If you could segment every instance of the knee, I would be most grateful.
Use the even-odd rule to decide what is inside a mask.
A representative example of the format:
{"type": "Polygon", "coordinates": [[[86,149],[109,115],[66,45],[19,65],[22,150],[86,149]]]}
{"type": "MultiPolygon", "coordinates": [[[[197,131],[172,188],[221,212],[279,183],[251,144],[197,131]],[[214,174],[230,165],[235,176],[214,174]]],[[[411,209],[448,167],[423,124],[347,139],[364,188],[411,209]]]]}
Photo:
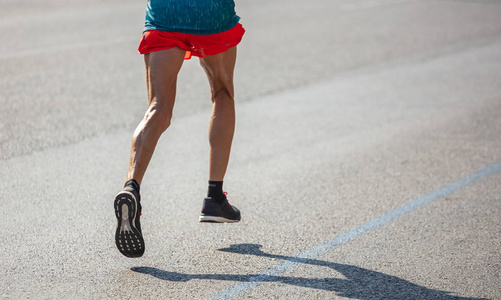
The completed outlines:
{"type": "Polygon", "coordinates": [[[158,105],[151,105],[146,112],[143,121],[145,129],[152,131],[160,135],[167,130],[171,123],[172,115],[172,111],[158,105]]]}
{"type": "Polygon", "coordinates": [[[233,89],[227,88],[228,87],[223,87],[212,91],[212,102],[215,103],[233,103],[234,100],[233,89]]]}

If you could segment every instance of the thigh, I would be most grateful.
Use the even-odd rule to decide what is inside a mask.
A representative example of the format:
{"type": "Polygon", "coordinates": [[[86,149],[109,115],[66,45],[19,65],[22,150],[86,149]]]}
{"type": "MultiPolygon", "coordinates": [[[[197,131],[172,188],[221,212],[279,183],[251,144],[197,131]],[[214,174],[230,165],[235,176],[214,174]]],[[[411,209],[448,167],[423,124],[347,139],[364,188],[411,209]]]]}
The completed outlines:
{"type": "Polygon", "coordinates": [[[147,84],[149,105],[155,104],[157,106],[161,106],[171,111],[174,104],[174,101],[176,89],[177,77],[184,60],[185,51],[176,47],[170,49],[152,52],[144,55],[146,71],[146,78],[147,84]]]}
{"type": "Polygon", "coordinates": [[[220,54],[207,56],[203,58],[200,58],[200,62],[207,75],[211,88],[213,95],[215,95],[218,91],[222,90],[226,90],[232,98],[234,96],[233,79],[234,70],[236,62],[236,58],[237,50],[236,46],[235,46],[220,54]]]}

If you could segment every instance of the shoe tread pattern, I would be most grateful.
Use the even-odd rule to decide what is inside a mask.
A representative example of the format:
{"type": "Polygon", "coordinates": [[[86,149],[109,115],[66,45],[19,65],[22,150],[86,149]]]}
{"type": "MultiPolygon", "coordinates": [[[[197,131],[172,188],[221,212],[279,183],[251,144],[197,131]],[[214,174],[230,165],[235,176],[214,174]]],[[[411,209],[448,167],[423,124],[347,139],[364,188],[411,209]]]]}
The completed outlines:
{"type": "Polygon", "coordinates": [[[114,204],[115,213],[117,220],[117,226],[115,236],[116,245],[119,251],[126,257],[139,257],[143,255],[145,250],[143,237],[141,231],[136,226],[136,219],[140,216],[136,216],[137,212],[137,202],[135,196],[131,193],[127,191],[121,191],[116,197],[114,204]]]}

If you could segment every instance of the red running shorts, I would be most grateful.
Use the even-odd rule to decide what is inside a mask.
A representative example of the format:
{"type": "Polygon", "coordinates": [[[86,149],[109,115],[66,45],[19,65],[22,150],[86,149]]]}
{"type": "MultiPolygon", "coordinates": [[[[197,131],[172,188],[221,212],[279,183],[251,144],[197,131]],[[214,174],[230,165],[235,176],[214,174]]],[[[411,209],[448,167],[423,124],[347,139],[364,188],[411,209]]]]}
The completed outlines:
{"type": "Polygon", "coordinates": [[[142,39],[139,45],[138,50],[140,54],[146,54],[157,51],[178,47],[186,51],[185,59],[190,59],[192,55],[202,58],[211,55],[222,53],[239,44],[245,32],[245,28],[239,23],[231,29],[220,33],[206,35],[188,34],[184,33],[155,30],[145,31],[143,34],[142,39]]]}

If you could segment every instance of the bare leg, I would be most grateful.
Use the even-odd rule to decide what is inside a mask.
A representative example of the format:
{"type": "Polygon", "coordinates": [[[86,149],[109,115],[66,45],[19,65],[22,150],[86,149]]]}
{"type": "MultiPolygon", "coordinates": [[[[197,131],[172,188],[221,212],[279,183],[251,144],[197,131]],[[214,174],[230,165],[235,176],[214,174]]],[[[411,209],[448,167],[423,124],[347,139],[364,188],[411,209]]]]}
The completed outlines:
{"type": "Polygon", "coordinates": [[[233,82],[233,76],[236,59],[236,46],[221,54],[210,56],[200,59],[200,62],[206,73],[211,87],[211,97],[213,104],[213,108],[209,128],[210,155],[209,176],[209,180],[214,181],[223,181],[229,160],[235,125],[234,89],[233,82]]]}
{"type": "Polygon", "coordinates": [[[185,51],[178,48],[171,48],[171,49],[154,52],[144,55],[145,61],[148,96],[148,107],[143,119],[135,130],[132,140],[130,159],[127,176],[127,180],[134,179],[140,184],[152,156],[158,140],[163,132],[169,127],[172,115],[176,92],[177,75],[183,63],[184,59],[185,51]]]}

